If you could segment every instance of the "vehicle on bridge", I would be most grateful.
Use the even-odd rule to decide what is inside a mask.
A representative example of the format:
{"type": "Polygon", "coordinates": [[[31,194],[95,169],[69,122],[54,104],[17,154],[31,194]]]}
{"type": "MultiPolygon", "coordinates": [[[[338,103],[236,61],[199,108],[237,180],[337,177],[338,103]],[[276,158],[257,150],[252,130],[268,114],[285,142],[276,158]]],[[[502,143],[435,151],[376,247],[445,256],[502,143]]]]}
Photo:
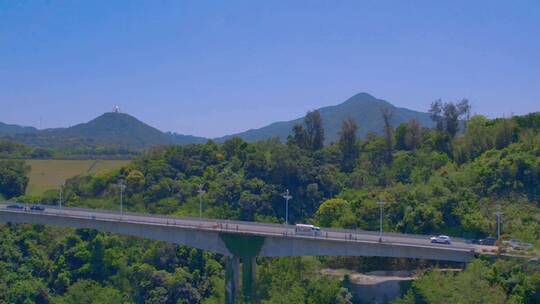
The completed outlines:
{"type": "Polygon", "coordinates": [[[431,243],[435,243],[446,244],[448,245],[451,244],[451,240],[449,236],[443,235],[438,235],[440,236],[435,236],[430,238],[431,243]]]}
{"type": "Polygon", "coordinates": [[[24,210],[25,208],[25,206],[24,205],[19,203],[14,203],[16,204],[11,204],[5,207],[11,209],[24,210]]]}
{"type": "Polygon", "coordinates": [[[32,205],[30,208],[31,211],[44,211],[45,209],[45,207],[40,205],[32,205]]]}
{"type": "Polygon", "coordinates": [[[494,246],[497,240],[495,237],[490,237],[492,236],[481,239],[477,242],[481,245],[483,245],[494,246]]]}
{"type": "Polygon", "coordinates": [[[315,225],[303,224],[296,224],[295,229],[295,234],[300,235],[319,236],[321,233],[320,227],[314,226],[315,225]]]}

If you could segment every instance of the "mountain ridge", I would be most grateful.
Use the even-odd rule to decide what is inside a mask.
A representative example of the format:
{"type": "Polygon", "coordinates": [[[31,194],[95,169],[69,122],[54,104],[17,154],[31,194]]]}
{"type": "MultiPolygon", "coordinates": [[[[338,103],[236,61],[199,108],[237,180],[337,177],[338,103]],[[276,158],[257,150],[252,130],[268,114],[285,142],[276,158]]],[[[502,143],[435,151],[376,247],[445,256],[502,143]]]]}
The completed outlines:
{"type": "MultiPolygon", "coordinates": [[[[370,132],[381,134],[383,129],[383,123],[381,110],[388,109],[394,114],[390,122],[395,128],[400,124],[414,119],[418,120],[421,125],[427,127],[431,127],[435,125],[427,113],[412,110],[395,106],[386,100],[378,99],[367,93],[363,92],[355,95],[349,98],[340,104],[322,107],[318,109],[321,114],[325,131],[326,143],[332,142],[337,140],[342,121],[349,117],[353,118],[359,126],[358,136],[361,138],[366,136],[370,132]]],[[[303,117],[287,121],[275,122],[263,127],[221,137],[213,139],[218,142],[222,142],[233,137],[239,137],[247,141],[254,141],[268,139],[273,137],[277,137],[284,142],[292,132],[292,128],[295,124],[303,122],[303,117]]]]}
{"type": "MultiPolygon", "coordinates": [[[[128,114],[115,112],[107,112],[90,121],[65,128],[57,128],[40,130],[30,127],[22,127],[15,125],[8,125],[0,123],[0,137],[33,146],[52,148],[65,147],[86,147],[109,146],[133,149],[144,149],[159,145],[204,143],[210,140],[222,142],[234,137],[239,137],[248,142],[277,138],[284,142],[291,133],[294,125],[303,123],[303,117],[285,121],[278,121],[259,128],[250,129],[239,133],[218,137],[212,139],[190,135],[186,135],[170,132],[163,132],[147,124],[128,114]]],[[[423,126],[431,128],[434,124],[427,113],[412,110],[395,106],[386,100],[378,99],[367,93],[359,93],[338,104],[319,108],[323,122],[327,144],[338,139],[342,121],[349,117],[353,118],[359,126],[358,136],[362,138],[371,132],[381,134],[383,129],[382,111],[386,109],[392,112],[391,124],[395,127],[402,123],[415,119],[423,126]]]]}
{"type": "Polygon", "coordinates": [[[207,139],[188,135],[183,135],[175,133],[165,133],[147,124],[128,114],[113,112],[107,112],[85,123],[81,123],[67,128],[57,128],[47,129],[30,133],[25,133],[13,134],[9,136],[4,136],[4,139],[20,142],[32,146],[36,146],[50,148],[67,147],[74,148],[106,146],[133,149],[146,149],[154,146],[174,144],[183,144],[195,142],[206,142],[207,139]]]}
{"type": "Polygon", "coordinates": [[[0,136],[6,136],[18,134],[29,133],[33,133],[38,131],[36,128],[32,127],[16,125],[17,124],[8,124],[1,122],[0,123],[0,136]]]}

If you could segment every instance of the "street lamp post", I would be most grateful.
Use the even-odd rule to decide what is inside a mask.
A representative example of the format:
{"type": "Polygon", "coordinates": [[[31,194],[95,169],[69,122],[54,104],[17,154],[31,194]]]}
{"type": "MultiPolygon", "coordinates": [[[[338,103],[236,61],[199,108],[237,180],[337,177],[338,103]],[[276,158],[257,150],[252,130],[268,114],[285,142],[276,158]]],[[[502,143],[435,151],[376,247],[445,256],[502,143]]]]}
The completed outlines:
{"type": "Polygon", "coordinates": [[[380,208],[380,221],[379,238],[379,242],[382,242],[383,224],[383,207],[385,203],[384,201],[380,201],[376,203],[378,204],[380,208]]]}
{"type": "Polygon", "coordinates": [[[120,190],[120,215],[123,216],[123,193],[126,188],[126,185],[125,185],[123,180],[120,180],[118,184],[118,186],[120,190]]]}
{"type": "Polygon", "coordinates": [[[495,214],[497,217],[497,239],[500,239],[500,232],[501,220],[501,216],[504,214],[500,211],[496,211],[498,212],[495,212],[495,214]]]}
{"type": "Polygon", "coordinates": [[[288,224],[288,213],[289,215],[288,206],[289,200],[293,198],[292,197],[290,194],[288,188],[283,196],[283,197],[286,201],[286,215],[285,222],[287,226],[288,224]]]}
{"type": "Polygon", "coordinates": [[[60,184],[59,201],[59,208],[62,208],[63,192],[63,190],[65,185],[65,181],[62,181],[60,184]]]}
{"type": "Polygon", "coordinates": [[[198,191],[197,191],[199,195],[199,219],[202,219],[202,197],[206,192],[207,191],[203,190],[203,186],[202,183],[199,187],[198,191]]]}

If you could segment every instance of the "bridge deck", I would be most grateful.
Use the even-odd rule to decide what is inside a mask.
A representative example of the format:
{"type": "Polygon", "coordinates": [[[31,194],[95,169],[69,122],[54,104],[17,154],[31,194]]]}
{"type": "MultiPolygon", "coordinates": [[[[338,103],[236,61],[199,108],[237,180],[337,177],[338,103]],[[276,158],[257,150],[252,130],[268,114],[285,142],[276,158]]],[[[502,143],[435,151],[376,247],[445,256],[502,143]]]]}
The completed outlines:
{"type": "MultiPolygon", "coordinates": [[[[109,211],[87,209],[47,207],[44,211],[36,211],[9,209],[6,204],[0,204],[0,212],[3,216],[0,220],[5,222],[17,218],[14,222],[49,223],[60,225],[80,227],[86,227],[88,222],[96,222],[89,227],[99,229],[98,223],[121,224],[125,226],[129,224],[133,227],[160,227],[173,228],[177,231],[181,230],[211,234],[227,233],[248,236],[259,236],[267,239],[267,246],[263,247],[260,255],[269,256],[304,255],[333,255],[362,255],[355,250],[359,245],[369,246],[380,246],[404,249],[411,252],[404,255],[404,257],[414,256],[414,250],[428,250],[432,249],[438,252],[451,252],[455,254],[463,253],[463,260],[467,260],[475,253],[492,251],[495,247],[476,245],[459,238],[453,239],[450,245],[430,243],[429,236],[391,233],[384,233],[380,243],[378,232],[355,230],[339,230],[322,228],[321,235],[317,236],[295,235],[295,226],[212,219],[182,218],[159,215],[128,213],[121,214],[109,211]],[[79,219],[81,224],[73,225],[79,219]],[[307,246],[311,250],[301,249],[307,246]],[[317,247],[316,244],[325,244],[317,247]]],[[[206,244],[202,246],[197,246],[197,239],[185,244],[199,248],[224,253],[223,246],[213,247],[206,244]]],[[[102,230],[122,233],[122,229],[112,228],[102,230]]],[[[152,237],[141,232],[125,234],[152,237]]],[[[378,255],[378,251],[366,251],[368,255],[378,255]]],[[[215,239],[207,239],[199,242],[215,242],[215,239]]],[[[169,238],[160,237],[156,239],[169,240],[169,238]]],[[[384,256],[400,256],[395,254],[391,255],[380,254],[384,256]]]]}

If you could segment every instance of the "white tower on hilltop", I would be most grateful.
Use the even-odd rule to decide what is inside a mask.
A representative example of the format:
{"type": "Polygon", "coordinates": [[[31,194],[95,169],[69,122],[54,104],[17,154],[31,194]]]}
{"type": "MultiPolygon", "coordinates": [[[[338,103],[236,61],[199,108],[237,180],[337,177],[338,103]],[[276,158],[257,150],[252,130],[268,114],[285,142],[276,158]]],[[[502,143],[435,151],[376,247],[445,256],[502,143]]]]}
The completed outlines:
{"type": "Polygon", "coordinates": [[[120,107],[117,105],[116,104],[113,108],[113,113],[120,113],[120,107]]]}

